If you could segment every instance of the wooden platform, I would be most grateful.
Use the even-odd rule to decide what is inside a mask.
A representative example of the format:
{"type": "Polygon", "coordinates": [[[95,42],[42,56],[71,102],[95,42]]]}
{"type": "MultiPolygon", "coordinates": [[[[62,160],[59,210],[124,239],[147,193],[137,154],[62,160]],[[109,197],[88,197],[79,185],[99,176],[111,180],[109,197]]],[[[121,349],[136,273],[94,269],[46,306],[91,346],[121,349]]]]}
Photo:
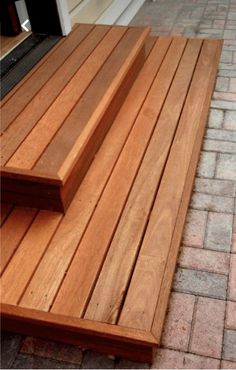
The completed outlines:
{"type": "Polygon", "coordinates": [[[13,331],[80,345],[113,355],[126,357],[138,361],[151,362],[154,350],[159,344],[180,243],[209,108],[221,49],[221,41],[165,37],[149,38],[146,45],[147,59],[105,138],[97,154],[65,214],[41,210],[4,205],[2,215],[2,262],[1,273],[2,295],[2,327],[13,331]]]}
{"type": "Polygon", "coordinates": [[[72,33],[61,41],[21,85],[18,89],[3,100],[2,107],[1,167],[2,187],[2,201],[65,212],[70,203],[89,166],[114,118],[126,96],[145,59],[144,44],[149,28],[77,25],[72,33]]]}

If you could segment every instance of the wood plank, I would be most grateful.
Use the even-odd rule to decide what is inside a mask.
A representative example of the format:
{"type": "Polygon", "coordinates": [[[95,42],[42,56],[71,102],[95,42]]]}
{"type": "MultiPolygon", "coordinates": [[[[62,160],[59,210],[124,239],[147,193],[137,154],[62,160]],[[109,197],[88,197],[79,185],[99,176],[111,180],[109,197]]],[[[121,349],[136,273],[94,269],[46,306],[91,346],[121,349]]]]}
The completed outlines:
{"type": "Polygon", "coordinates": [[[2,273],[24,236],[31,224],[37,212],[35,209],[19,208],[15,208],[5,222],[1,230],[1,240],[2,238],[1,247],[1,265],[0,272],[2,273]]]}
{"type": "Polygon", "coordinates": [[[70,173],[67,173],[68,178],[61,188],[61,197],[65,211],[71,202],[76,191],[81,183],[97,153],[104,139],[115,119],[130,89],[143,65],[145,57],[145,51],[143,47],[137,56],[135,61],[132,65],[124,79],[122,85],[113,98],[102,118],[91,135],[90,134],[85,146],[77,161],[73,166],[70,173]]]}
{"type": "MultiPolygon", "coordinates": [[[[114,94],[119,87],[118,82],[122,83],[123,79],[120,75],[120,71],[127,70],[127,60],[132,52],[137,53],[141,48],[147,33],[147,29],[141,30],[134,28],[130,28],[124,36],[98,74],[94,79],[92,84],[83,95],[83,97],[78,103],[55,136],[34,167],[37,170],[43,170],[46,168],[57,173],[64,181],[64,176],[58,172],[61,168],[62,164],[67,168],[67,163],[65,163],[65,159],[72,149],[72,157],[76,155],[75,162],[79,153],[77,146],[74,153],[73,147],[79,136],[79,143],[85,143],[84,138],[87,132],[91,132],[91,128],[101,119],[101,113],[104,114],[108,106],[104,104],[104,99],[108,105],[111,99],[111,89],[114,94]],[[81,131],[86,127],[81,136],[81,131]],[[56,148],[61,148],[59,152],[56,148]]],[[[132,55],[133,62],[134,55],[132,55]]],[[[71,158],[69,162],[71,165],[71,158]]]]}
{"type": "Polygon", "coordinates": [[[165,100],[168,90],[177,68],[180,59],[186,44],[186,39],[175,39],[168,52],[165,60],[158,73],[158,77],[151,87],[147,98],[143,105],[138,117],[108,182],[105,191],[98,204],[68,271],[54,302],[51,311],[57,313],[67,314],[79,317],[83,314],[89,299],[90,295],[99,273],[112,237],[136,175],[153,131],[155,127],[157,117],[165,100]],[[123,179],[122,183],[119,178],[123,179]]]}
{"type": "Polygon", "coordinates": [[[123,328],[117,326],[100,323],[61,315],[57,315],[45,312],[17,307],[10,305],[2,304],[1,309],[2,325],[2,329],[7,329],[27,335],[34,335],[58,341],[79,345],[93,349],[99,350],[104,353],[119,355],[123,357],[132,358],[138,361],[147,362],[152,362],[153,350],[156,346],[156,340],[151,334],[141,331],[123,328]]]}
{"type": "Polygon", "coordinates": [[[1,209],[0,216],[1,220],[0,222],[1,226],[2,226],[4,222],[7,218],[11,211],[13,207],[11,204],[1,203],[1,209]]]}
{"type": "Polygon", "coordinates": [[[66,213],[62,222],[45,255],[35,273],[20,303],[22,306],[36,308],[43,310],[49,310],[51,304],[74,254],[93,212],[125,143],[128,135],[142,106],[153,80],[164,57],[168,48],[171,39],[166,39],[160,38],[157,42],[129,94],[126,101],[115,120],[85,178],[66,213]],[[47,275],[50,270],[51,276],[47,275]],[[48,285],[48,289],[44,288],[48,285]]]}
{"type": "MultiPolygon", "coordinates": [[[[2,166],[7,162],[24,139],[27,134],[31,131],[41,117],[49,107],[50,105],[62,90],[78,69],[84,62],[104,36],[108,31],[110,27],[100,26],[96,30],[92,30],[84,40],[84,37],[80,44],[77,40],[78,47],[75,49],[63,64],[55,73],[44,85],[41,89],[24,109],[17,117],[1,138],[2,152],[2,166]]],[[[80,37],[78,33],[77,38],[80,37]]],[[[20,95],[18,91],[17,96],[20,95]]],[[[54,173],[56,171],[50,171],[54,173]]]]}
{"type": "Polygon", "coordinates": [[[32,99],[34,95],[38,93],[39,91],[47,81],[66,60],[73,51],[77,46],[79,41],[78,40],[82,41],[92,29],[94,27],[86,25],[84,26],[76,26],[74,30],[71,35],[73,37],[63,39],[59,46],[54,48],[54,52],[45,60],[45,63],[41,64],[39,68],[36,67],[36,69],[30,79],[26,79],[24,84],[20,86],[17,90],[18,93],[13,95],[2,107],[2,131],[6,130],[13,121],[32,99]]]}
{"type": "Polygon", "coordinates": [[[0,280],[1,284],[1,301],[10,304],[17,304],[25,289],[29,281],[45,251],[59,223],[62,218],[62,214],[45,211],[40,211],[34,220],[29,230],[20,244],[10,262],[6,268],[0,280]],[[15,271],[20,271],[16,278],[15,271]]]}
{"type": "Polygon", "coordinates": [[[182,110],[200,50],[202,42],[201,40],[189,40],[164,105],[144,158],[118,225],[94,290],[86,311],[85,318],[91,319],[104,322],[116,323],[127,288],[137,257],[153,203],[160,181],[182,110]]]}
{"type": "Polygon", "coordinates": [[[152,212],[139,256],[121,314],[119,321],[119,325],[142,329],[149,331],[151,330],[157,302],[169,252],[173,234],[180,205],[193,148],[200,123],[202,112],[206,103],[206,99],[209,99],[209,83],[212,78],[212,70],[215,70],[215,63],[217,63],[216,54],[218,47],[218,40],[205,40],[203,46],[181,118],[170,154],[152,212]],[[201,94],[199,94],[199,86],[201,86],[201,94]]]}
{"type": "Polygon", "coordinates": [[[71,110],[78,101],[108,57],[127,30],[125,26],[124,28],[112,28],[105,36],[78,71],[49,108],[18,149],[7,163],[7,167],[11,166],[23,169],[31,169],[58,130],[61,126],[71,110]]]}
{"type": "Polygon", "coordinates": [[[197,167],[205,129],[205,124],[207,120],[212,93],[214,89],[215,78],[223,44],[219,40],[212,70],[212,74],[210,78],[206,93],[206,98],[200,119],[200,122],[198,131],[193,148],[192,155],[187,175],[180,206],[174,231],[167,262],[161,286],[151,330],[159,344],[160,340],[170,293],[178,255],[184,226],[192,190],[194,183],[195,175],[197,167]]]}

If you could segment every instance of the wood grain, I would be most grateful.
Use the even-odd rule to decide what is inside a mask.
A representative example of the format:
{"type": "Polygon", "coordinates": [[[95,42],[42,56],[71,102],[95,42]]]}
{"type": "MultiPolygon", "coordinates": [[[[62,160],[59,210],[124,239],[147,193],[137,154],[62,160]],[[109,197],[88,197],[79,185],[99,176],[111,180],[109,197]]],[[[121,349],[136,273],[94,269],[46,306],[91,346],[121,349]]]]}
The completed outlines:
{"type": "Polygon", "coordinates": [[[151,331],[154,335],[159,344],[160,340],[166,312],[174,274],[181,240],[189,203],[193,186],[201,148],[203,138],[208,115],[211,97],[214,87],[215,79],[217,72],[217,68],[220,58],[222,47],[222,43],[218,40],[214,62],[212,65],[211,77],[209,79],[209,83],[206,91],[205,102],[201,115],[199,118],[199,126],[192,152],[192,154],[187,174],[177,218],[167,262],[161,285],[151,331]]]}
{"type": "Polygon", "coordinates": [[[208,90],[209,82],[212,77],[212,70],[216,62],[215,58],[218,42],[216,41],[205,41],[201,52],[193,79],[186,101],[167,164],[162,179],[161,184],[154,205],[136,266],[134,272],[129,289],[119,321],[120,325],[147,330],[151,328],[165,268],[180,205],[187,172],[192,152],[200,121],[202,111],[204,107],[208,90]],[[203,93],[199,94],[199,87],[200,85],[203,93]],[[137,303],[133,305],[134,300],[137,303]]]}
{"type": "MultiPolygon", "coordinates": [[[[88,34],[89,28],[86,32],[87,38],[84,34],[80,44],[75,38],[74,43],[77,41],[77,46],[64,62],[45,83],[40,90],[30,101],[18,115],[8,129],[0,139],[2,148],[1,162],[4,166],[28,134],[33,128],[58,95],[63,89],[76,72],[108,31],[110,27],[100,26],[88,34]]],[[[4,112],[5,104],[2,110],[3,119],[10,116],[10,112],[4,112]]],[[[21,97],[19,91],[16,95],[21,97]]],[[[13,97],[9,102],[12,104],[13,97]]],[[[60,49],[60,54],[64,51],[60,49]]],[[[76,37],[79,38],[79,32],[76,37]]],[[[55,171],[51,171],[50,172],[55,173],[55,171]]],[[[33,83],[30,78],[31,84],[33,83]]]]}
{"type": "Polygon", "coordinates": [[[40,211],[31,226],[21,243],[19,245],[14,255],[11,259],[11,263],[6,268],[0,280],[1,284],[1,301],[10,304],[17,304],[38,264],[42,256],[62,217],[62,215],[58,213],[45,211],[40,211]],[[19,272],[16,279],[15,271],[20,271],[19,272]]]}
{"type": "Polygon", "coordinates": [[[22,169],[31,169],[39,158],[54,136],[72,109],[79,100],[83,93],[88,87],[114,48],[127,30],[125,26],[124,28],[112,28],[105,36],[85,62],[79,69],[73,77],[46,112],[26,138],[18,149],[7,163],[6,166],[16,167],[22,169]]]}
{"type": "Polygon", "coordinates": [[[84,317],[103,322],[116,323],[132,273],[148,220],[151,209],[169,152],[190,83],[194,69],[202,43],[200,40],[193,40],[188,42],[164,105],[149,145],[128,199],[115,233],[105,261],[84,317]],[[169,106],[173,107],[170,112],[169,106]]]}
{"type": "Polygon", "coordinates": [[[186,43],[186,39],[179,39],[171,45],[166,57],[166,61],[160,69],[158,73],[158,82],[154,83],[151,88],[122,152],[119,158],[103,194],[98,204],[77,251],[53,305],[51,311],[57,313],[68,314],[79,317],[83,314],[105,257],[114,232],[125,204],[151,136],[155,127],[155,123],[165,99],[186,43]],[[163,73],[163,69],[168,70],[168,73],[163,73]]]}
{"type": "Polygon", "coordinates": [[[100,197],[110,176],[116,162],[120,154],[142,106],[150,87],[168,47],[169,41],[160,38],[130,91],[125,103],[118,114],[97,155],[66,213],[58,230],[34,275],[21,301],[21,305],[26,307],[39,308],[47,311],[52,303],[75,252],[100,197]],[[44,288],[48,285],[48,289],[44,288]]]}
{"type": "Polygon", "coordinates": [[[0,271],[2,273],[18,246],[31,224],[35,216],[37,211],[35,209],[19,208],[15,208],[5,222],[1,230],[1,267],[0,271]]]}
{"type": "MultiPolygon", "coordinates": [[[[78,103],[66,120],[34,167],[37,170],[43,170],[46,168],[52,171],[58,173],[59,177],[64,180],[64,173],[62,175],[58,172],[63,164],[66,168],[65,159],[70,152],[78,137],[80,142],[84,144],[85,140],[81,133],[86,125],[86,132],[91,132],[91,127],[93,127],[94,123],[90,124],[91,118],[100,114],[104,114],[104,98],[109,104],[111,97],[108,88],[116,91],[119,86],[116,80],[116,77],[119,72],[137,43],[139,44],[142,33],[146,33],[146,31],[139,31],[135,28],[131,28],[124,36],[98,74],[89,88],[83,95],[82,99],[78,103]],[[61,147],[60,151],[56,150],[61,147]]],[[[121,75],[119,76],[120,84],[122,81],[121,75]]],[[[76,157],[79,151],[76,147],[76,157]]]]}
{"type": "Polygon", "coordinates": [[[70,39],[63,39],[63,41],[59,42],[59,45],[55,46],[52,53],[50,53],[49,57],[44,59],[45,63],[35,66],[32,72],[31,78],[25,77],[24,83],[20,87],[16,87],[14,91],[17,91],[17,95],[15,94],[11,95],[10,101],[7,94],[6,100],[7,99],[6,103],[2,107],[2,130],[4,131],[13,121],[26,106],[30,102],[32,98],[41,88],[47,81],[65,61],[67,58],[78,44],[78,39],[82,41],[87,35],[93,27],[86,25],[84,26],[76,26],[71,35],[70,39]]]}
{"type": "Polygon", "coordinates": [[[2,304],[1,306],[2,328],[22,333],[26,335],[34,335],[58,341],[64,342],[89,348],[99,350],[104,353],[118,355],[123,357],[132,358],[137,361],[146,362],[152,362],[153,354],[153,350],[156,346],[156,340],[151,334],[141,331],[123,328],[117,326],[100,323],[66,316],[47,313],[36,310],[27,309],[10,305],[2,304]]]}

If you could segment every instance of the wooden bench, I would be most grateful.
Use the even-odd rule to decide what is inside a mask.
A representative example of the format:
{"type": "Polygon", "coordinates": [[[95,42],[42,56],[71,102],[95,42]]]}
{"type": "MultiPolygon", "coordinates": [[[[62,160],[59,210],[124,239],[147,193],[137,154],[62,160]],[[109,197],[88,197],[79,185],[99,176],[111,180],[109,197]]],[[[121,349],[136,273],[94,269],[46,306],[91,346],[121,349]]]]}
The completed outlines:
{"type": "Polygon", "coordinates": [[[1,145],[2,149],[1,158],[2,197],[3,201],[64,212],[70,203],[90,164],[103,140],[145,59],[144,43],[149,30],[141,28],[79,25],[69,36],[59,43],[50,54],[10,96],[2,102],[2,130],[1,145]]]}
{"type": "Polygon", "coordinates": [[[2,286],[2,327],[6,329],[79,345],[113,355],[126,357],[138,361],[151,362],[154,350],[159,344],[184,224],[201,146],[222,45],[221,41],[167,37],[149,38],[146,45],[147,59],[114,121],[73,199],[65,215],[55,212],[5,205],[3,209],[1,282],[2,286]]]}

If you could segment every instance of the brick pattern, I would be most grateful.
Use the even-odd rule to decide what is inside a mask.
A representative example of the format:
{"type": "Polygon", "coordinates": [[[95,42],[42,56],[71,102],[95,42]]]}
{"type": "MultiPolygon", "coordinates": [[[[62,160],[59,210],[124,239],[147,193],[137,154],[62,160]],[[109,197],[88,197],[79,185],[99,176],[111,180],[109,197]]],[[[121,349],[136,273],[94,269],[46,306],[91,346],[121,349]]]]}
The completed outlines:
{"type": "MultiPolygon", "coordinates": [[[[172,368],[183,369],[215,368],[236,369],[236,202],[235,198],[236,186],[236,0],[159,0],[153,1],[147,0],[133,20],[132,25],[150,25],[154,35],[181,35],[200,38],[225,38],[215,89],[211,103],[207,128],[198,167],[194,189],[186,223],[176,274],[163,333],[161,347],[157,352],[152,367],[162,369],[172,368]]],[[[2,367],[7,368],[149,368],[149,364],[138,364],[134,362],[101,355],[91,351],[84,351],[74,346],[63,345],[28,337],[23,339],[19,335],[4,333],[2,341],[2,367]]]]}

